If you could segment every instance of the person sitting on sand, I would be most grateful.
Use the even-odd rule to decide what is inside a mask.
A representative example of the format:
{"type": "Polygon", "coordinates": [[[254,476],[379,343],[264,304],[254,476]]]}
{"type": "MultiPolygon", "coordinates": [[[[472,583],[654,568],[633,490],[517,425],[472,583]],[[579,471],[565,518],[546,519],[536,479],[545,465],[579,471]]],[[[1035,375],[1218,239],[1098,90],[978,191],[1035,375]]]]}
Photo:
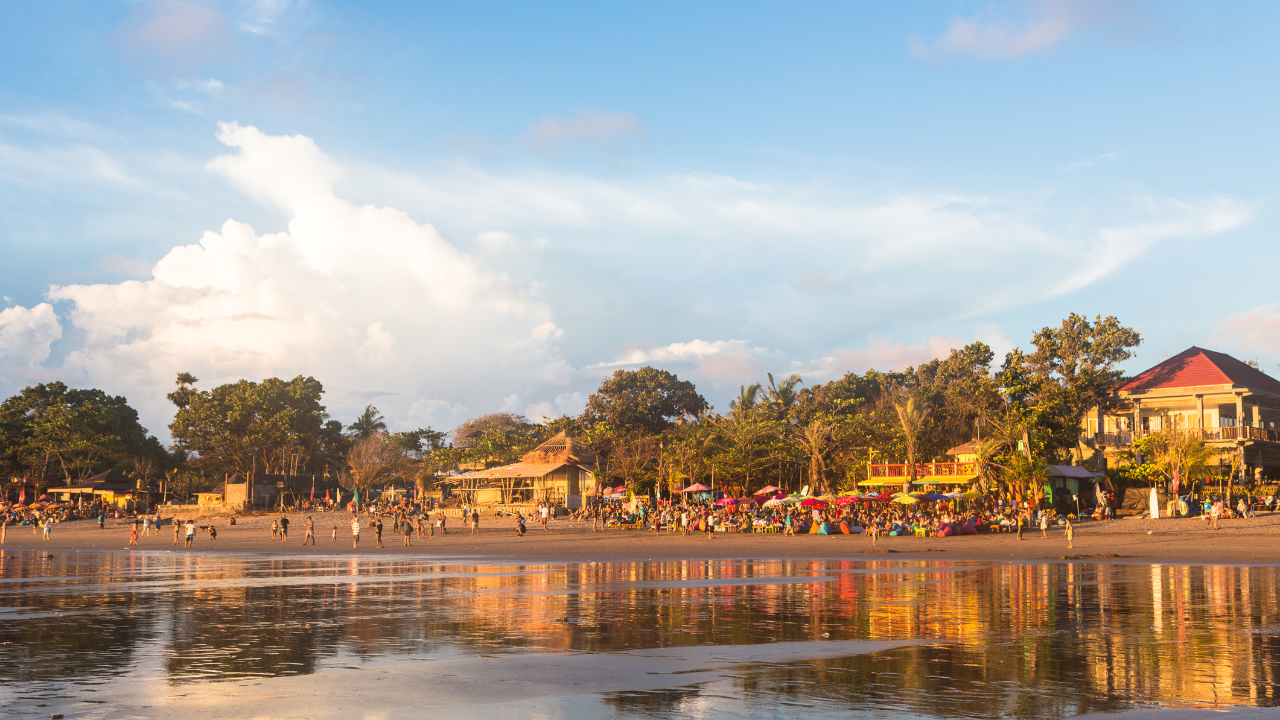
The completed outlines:
{"type": "Polygon", "coordinates": [[[217,533],[216,529],[212,524],[208,528],[210,540],[217,540],[217,533]]]}
{"type": "Polygon", "coordinates": [[[523,515],[517,511],[517,520],[516,531],[518,536],[523,537],[526,532],[526,521],[523,515]]]}

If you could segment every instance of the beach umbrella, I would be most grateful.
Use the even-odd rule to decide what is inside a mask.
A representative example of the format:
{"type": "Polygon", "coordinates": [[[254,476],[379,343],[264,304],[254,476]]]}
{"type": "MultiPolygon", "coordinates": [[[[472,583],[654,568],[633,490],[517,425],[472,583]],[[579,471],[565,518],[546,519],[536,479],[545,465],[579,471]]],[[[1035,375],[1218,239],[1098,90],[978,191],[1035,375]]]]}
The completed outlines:
{"type": "Polygon", "coordinates": [[[835,505],[846,506],[858,501],[860,498],[854,496],[848,495],[843,496],[839,497],[835,500],[835,505]]]}
{"type": "Polygon", "coordinates": [[[737,502],[732,498],[722,498],[715,501],[715,504],[723,506],[728,505],[734,504],[737,502]]]}
{"type": "Polygon", "coordinates": [[[914,504],[920,502],[915,498],[908,494],[901,494],[893,498],[893,501],[902,504],[914,504]]]}
{"type": "Polygon", "coordinates": [[[955,492],[954,491],[949,493],[945,493],[944,496],[950,499],[957,499],[967,497],[965,493],[955,492]]]}
{"type": "Polygon", "coordinates": [[[785,503],[781,500],[775,497],[764,502],[763,507],[775,507],[784,505],[785,503]]]}
{"type": "Polygon", "coordinates": [[[690,492],[703,492],[710,491],[710,488],[700,483],[696,483],[683,489],[681,492],[685,493],[690,492]]]}
{"type": "Polygon", "coordinates": [[[823,509],[827,507],[829,503],[813,498],[809,498],[800,502],[800,505],[806,507],[813,507],[817,509],[823,509]]]}
{"type": "Polygon", "coordinates": [[[756,496],[778,494],[777,493],[781,492],[781,489],[775,486],[769,485],[755,492],[756,493],[752,494],[756,496]]]}

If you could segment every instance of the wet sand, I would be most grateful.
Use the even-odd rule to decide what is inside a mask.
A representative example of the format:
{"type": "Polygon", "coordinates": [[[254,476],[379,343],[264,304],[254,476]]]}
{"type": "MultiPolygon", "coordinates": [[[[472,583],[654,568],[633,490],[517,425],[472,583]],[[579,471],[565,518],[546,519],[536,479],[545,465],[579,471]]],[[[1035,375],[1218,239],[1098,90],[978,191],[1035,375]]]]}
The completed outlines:
{"type": "Polygon", "coordinates": [[[1022,542],[1012,533],[943,538],[881,537],[874,547],[867,536],[837,536],[719,533],[711,540],[699,532],[686,537],[677,533],[630,530],[591,531],[590,524],[561,519],[550,522],[550,533],[531,523],[526,537],[516,537],[514,519],[483,517],[479,534],[473,534],[456,518],[450,518],[448,534],[430,539],[413,537],[411,547],[403,546],[403,535],[390,534],[390,523],[386,523],[382,549],[377,549],[373,532],[364,528],[358,550],[351,547],[350,515],[343,513],[314,513],[317,545],[302,547],[304,514],[291,515],[288,543],[271,540],[270,525],[274,516],[239,517],[232,527],[226,514],[198,517],[197,525],[216,525],[219,539],[210,541],[207,530],[199,530],[192,550],[173,544],[173,528],[167,523],[157,534],[140,538],[137,548],[128,546],[130,523],[111,520],[102,531],[94,521],[83,520],[57,524],[47,542],[29,527],[9,527],[4,549],[90,550],[99,551],[136,550],[234,554],[327,555],[335,554],[444,556],[551,562],[602,562],[626,560],[753,558],[904,559],[1006,561],[1063,561],[1270,565],[1280,564],[1280,512],[1255,518],[1221,521],[1219,531],[1208,530],[1208,523],[1198,518],[1153,520],[1130,518],[1076,525],[1074,548],[1068,549],[1062,528],[1052,528],[1044,539],[1038,529],[1025,531],[1022,542]],[[330,539],[336,525],[337,541],[330,539]]]}

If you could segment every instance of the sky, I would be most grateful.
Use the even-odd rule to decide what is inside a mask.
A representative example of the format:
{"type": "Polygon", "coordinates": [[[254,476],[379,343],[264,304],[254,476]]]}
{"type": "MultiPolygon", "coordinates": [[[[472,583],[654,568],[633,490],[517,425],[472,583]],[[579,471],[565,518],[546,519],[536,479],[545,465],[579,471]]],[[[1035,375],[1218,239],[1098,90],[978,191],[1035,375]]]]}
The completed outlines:
{"type": "Polygon", "coordinates": [[[196,374],[201,389],[244,378],[316,376],[331,414],[347,423],[372,402],[395,429],[452,428],[467,418],[502,410],[541,419],[576,413],[607,374],[650,364],[689,380],[721,411],[741,385],[795,372],[810,386],[852,372],[905,369],[979,339],[1002,355],[1071,313],[1115,315],[1145,340],[1125,369],[1134,373],[1196,344],[1280,370],[1280,303],[1266,267],[1277,267],[1278,4],[1261,2],[1029,2],[373,3],[273,0],[20,3],[7,7],[0,40],[0,394],[54,379],[127,397],[152,432],[165,439],[174,408],[164,398],[179,370],[196,374]]]}

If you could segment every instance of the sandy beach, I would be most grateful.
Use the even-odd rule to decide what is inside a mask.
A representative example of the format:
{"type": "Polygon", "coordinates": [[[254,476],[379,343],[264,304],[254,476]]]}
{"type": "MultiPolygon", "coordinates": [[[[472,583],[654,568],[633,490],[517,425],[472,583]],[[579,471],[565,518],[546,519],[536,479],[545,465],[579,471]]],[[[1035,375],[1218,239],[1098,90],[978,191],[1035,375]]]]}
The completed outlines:
{"type": "Polygon", "coordinates": [[[270,525],[279,515],[240,517],[232,527],[229,514],[197,516],[197,525],[217,527],[218,539],[210,540],[207,530],[199,530],[191,550],[174,543],[168,514],[159,533],[140,538],[137,548],[128,546],[130,522],[110,519],[101,531],[95,521],[81,520],[56,524],[47,542],[28,526],[9,527],[4,549],[123,551],[131,550],[245,554],[267,553],[294,556],[343,554],[426,555],[568,562],[667,559],[766,558],[915,559],[1009,561],[1093,561],[1192,564],[1280,565],[1280,512],[1247,519],[1223,520],[1215,532],[1200,518],[1166,519],[1124,518],[1107,522],[1088,522],[1076,526],[1074,548],[1068,549],[1062,528],[1051,529],[1046,540],[1037,529],[1024,531],[1024,541],[1009,533],[942,538],[882,537],[874,547],[866,536],[836,536],[717,533],[715,537],[634,530],[592,531],[589,523],[561,519],[550,522],[550,533],[531,523],[525,537],[515,535],[513,518],[482,517],[479,534],[471,534],[458,518],[450,518],[448,535],[411,539],[412,547],[403,546],[403,535],[390,533],[390,523],[385,521],[384,549],[377,549],[372,530],[364,528],[359,549],[352,550],[349,513],[311,513],[316,525],[317,545],[302,547],[306,514],[291,514],[288,542],[271,541],[270,525]]]}

